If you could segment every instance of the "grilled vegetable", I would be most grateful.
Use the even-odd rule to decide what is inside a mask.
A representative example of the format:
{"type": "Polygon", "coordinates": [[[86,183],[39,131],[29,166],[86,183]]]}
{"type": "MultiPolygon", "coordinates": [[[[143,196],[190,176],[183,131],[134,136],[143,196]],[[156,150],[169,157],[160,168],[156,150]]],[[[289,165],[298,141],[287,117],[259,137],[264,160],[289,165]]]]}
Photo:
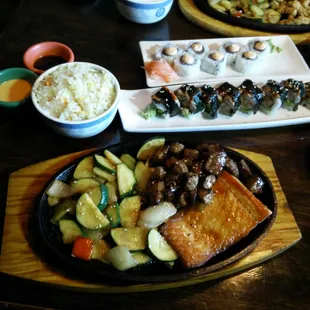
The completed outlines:
{"type": "Polygon", "coordinates": [[[74,220],[60,220],[59,223],[59,227],[62,234],[62,237],[63,243],[68,244],[73,243],[76,239],[77,237],[82,236],[82,234],[81,230],[74,220]]]}
{"type": "Polygon", "coordinates": [[[60,180],[56,180],[58,179],[54,180],[46,192],[48,196],[50,196],[58,198],[63,198],[72,196],[73,194],[71,187],[67,184],[60,180]]]}
{"type": "Polygon", "coordinates": [[[94,241],[88,238],[79,236],[79,237],[76,238],[74,244],[72,251],[72,256],[85,260],[90,260],[91,258],[91,253],[94,246],[94,241]]]}
{"type": "Polygon", "coordinates": [[[134,170],[136,163],[136,159],[130,155],[128,154],[122,154],[120,158],[121,161],[126,164],[129,169],[134,170]]]}
{"type": "Polygon", "coordinates": [[[88,194],[100,211],[101,211],[107,206],[109,194],[108,187],[103,184],[100,184],[100,185],[88,191],[88,194]]]}
{"type": "Polygon", "coordinates": [[[155,137],[147,141],[142,145],[137,154],[137,159],[145,161],[146,160],[151,156],[159,149],[160,149],[164,146],[165,142],[165,138],[161,137],[155,137]]]}
{"type": "Polygon", "coordinates": [[[117,181],[119,193],[121,198],[128,196],[133,192],[134,186],[136,184],[136,180],[133,171],[128,168],[123,162],[122,164],[118,164],[116,168],[117,170],[117,181]]]}
{"type": "Polygon", "coordinates": [[[89,156],[87,157],[86,157],[82,160],[80,162],[77,166],[74,172],[74,176],[73,174],[74,179],[79,179],[84,178],[93,177],[94,173],[93,172],[94,164],[94,160],[93,156],[89,156]]]}
{"type": "MultiPolygon", "coordinates": [[[[95,165],[101,169],[111,174],[115,174],[116,172],[115,166],[106,158],[100,155],[96,154],[94,156],[95,161],[95,165]]],[[[110,153],[110,154],[114,155],[111,153],[110,153]]]]}
{"type": "Polygon", "coordinates": [[[127,247],[123,246],[117,246],[108,251],[109,252],[105,255],[105,259],[111,263],[117,270],[122,271],[136,267],[138,263],[137,262],[133,257],[127,247]]]}
{"type": "Polygon", "coordinates": [[[126,228],[135,227],[138,221],[141,204],[141,196],[137,195],[135,196],[128,197],[123,199],[120,205],[120,218],[121,226],[126,228]]]}
{"type": "Polygon", "coordinates": [[[120,208],[118,203],[116,201],[114,204],[110,205],[106,208],[104,212],[109,220],[112,228],[118,227],[120,224],[120,208]]]}
{"type": "Polygon", "coordinates": [[[79,193],[81,194],[98,187],[100,186],[100,183],[94,179],[92,178],[84,178],[73,182],[72,187],[71,185],[72,191],[72,193],[75,194],[79,193]]]}

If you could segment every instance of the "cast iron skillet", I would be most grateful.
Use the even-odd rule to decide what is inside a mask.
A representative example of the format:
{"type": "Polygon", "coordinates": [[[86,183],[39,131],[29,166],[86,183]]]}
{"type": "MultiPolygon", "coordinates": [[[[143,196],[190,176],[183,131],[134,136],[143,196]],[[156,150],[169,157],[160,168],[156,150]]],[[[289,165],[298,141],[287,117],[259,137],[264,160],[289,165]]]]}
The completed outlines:
{"type": "MultiPolygon", "coordinates": [[[[223,147],[232,159],[238,161],[245,159],[252,171],[260,176],[265,182],[263,193],[257,197],[274,213],[270,217],[256,227],[249,235],[239,242],[225,251],[219,254],[207,262],[204,266],[194,269],[186,270],[177,264],[172,270],[168,269],[163,263],[157,262],[148,266],[141,267],[140,269],[123,272],[118,271],[112,267],[98,261],[84,261],[71,256],[72,245],[63,245],[60,232],[57,226],[51,224],[50,219],[52,215],[52,208],[48,205],[46,191],[50,184],[55,178],[65,181],[69,180],[72,176],[77,163],[73,163],[56,174],[49,183],[42,194],[38,198],[38,202],[34,224],[33,237],[36,241],[37,247],[36,251],[50,266],[60,272],[79,279],[90,279],[96,281],[111,279],[119,281],[116,283],[123,283],[128,281],[143,282],[167,282],[184,280],[204,275],[221,268],[241,258],[255,248],[272,226],[277,214],[277,201],[270,181],[265,174],[256,164],[246,157],[239,153],[223,147]]],[[[141,145],[140,143],[133,143],[131,144],[110,146],[106,148],[112,152],[119,155],[126,151],[135,157],[141,145]]],[[[185,145],[194,147],[194,145],[183,141],[185,145]]],[[[100,149],[93,153],[100,153],[104,149],[100,149]]]]}
{"type": "Polygon", "coordinates": [[[208,0],[194,0],[195,3],[200,10],[205,13],[217,19],[227,23],[243,27],[248,28],[270,32],[283,33],[299,33],[306,32],[310,31],[310,25],[282,25],[278,24],[262,23],[262,22],[244,18],[238,18],[231,15],[221,13],[209,5],[208,0]]]}

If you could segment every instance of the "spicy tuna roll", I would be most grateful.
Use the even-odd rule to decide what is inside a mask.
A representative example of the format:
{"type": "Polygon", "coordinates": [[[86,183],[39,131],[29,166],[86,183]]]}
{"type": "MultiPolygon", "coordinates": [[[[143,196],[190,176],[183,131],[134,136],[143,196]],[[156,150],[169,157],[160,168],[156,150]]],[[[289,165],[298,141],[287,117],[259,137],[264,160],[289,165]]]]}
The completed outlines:
{"type": "Polygon", "coordinates": [[[187,51],[192,54],[194,54],[197,58],[201,59],[208,50],[208,47],[199,42],[195,41],[197,42],[190,42],[187,48],[187,51]]]}
{"type": "Polygon", "coordinates": [[[256,114],[263,99],[263,91],[252,81],[248,79],[242,83],[240,87],[241,93],[241,103],[240,108],[239,110],[244,113],[248,114],[252,112],[256,114]]]}
{"type": "Polygon", "coordinates": [[[195,55],[191,54],[188,52],[183,52],[179,57],[175,59],[173,67],[177,74],[182,77],[193,77],[198,75],[200,71],[200,61],[195,55]]]}
{"type": "Polygon", "coordinates": [[[177,46],[173,44],[168,44],[158,50],[156,54],[156,57],[160,59],[161,58],[165,59],[168,63],[172,65],[175,59],[182,53],[182,49],[177,46]]]}
{"type": "Polygon", "coordinates": [[[282,87],[283,86],[287,89],[288,93],[287,92],[287,97],[283,104],[283,108],[284,108],[290,111],[296,111],[298,108],[298,106],[301,102],[305,94],[305,87],[303,82],[292,79],[288,79],[281,82],[282,87]]]}
{"type": "Polygon", "coordinates": [[[221,48],[221,51],[225,52],[227,55],[227,65],[233,65],[235,61],[237,54],[241,48],[240,44],[235,42],[225,42],[221,48]]]}
{"type": "Polygon", "coordinates": [[[226,69],[227,59],[227,57],[225,53],[215,50],[210,50],[202,59],[200,69],[205,72],[215,75],[219,75],[224,73],[226,69]]]}
{"type": "Polygon", "coordinates": [[[259,56],[260,57],[264,57],[269,54],[270,50],[270,47],[267,41],[261,40],[252,40],[254,41],[250,41],[248,45],[249,45],[249,49],[255,51],[259,56]]]}
{"type": "Polygon", "coordinates": [[[264,96],[261,104],[259,110],[265,113],[266,114],[270,115],[274,113],[278,110],[279,110],[282,105],[287,98],[287,94],[288,92],[286,88],[284,86],[277,82],[273,80],[268,80],[266,84],[262,87],[262,91],[264,92],[264,96]]]}
{"type": "Polygon", "coordinates": [[[243,49],[238,52],[234,66],[234,68],[237,72],[244,73],[251,73],[256,70],[257,67],[259,63],[258,56],[256,52],[252,50],[243,49]]]}

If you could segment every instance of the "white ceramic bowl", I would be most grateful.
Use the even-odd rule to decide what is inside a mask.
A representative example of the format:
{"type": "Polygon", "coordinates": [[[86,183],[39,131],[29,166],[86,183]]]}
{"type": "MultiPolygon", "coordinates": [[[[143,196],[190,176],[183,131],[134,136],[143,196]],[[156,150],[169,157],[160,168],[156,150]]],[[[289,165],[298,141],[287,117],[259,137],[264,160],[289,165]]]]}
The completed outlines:
{"type": "Polygon", "coordinates": [[[73,62],[56,66],[44,72],[36,81],[33,86],[31,95],[34,106],[41,115],[46,124],[53,129],[58,133],[62,135],[74,138],[85,138],[93,136],[98,134],[104,130],[110,125],[114,118],[117,112],[120,95],[120,86],[115,76],[109,71],[101,66],[89,63],[81,62],[73,62]],[[41,108],[36,99],[35,92],[40,82],[47,76],[61,66],[71,66],[78,63],[90,65],[93,68],[104,72],[110,76],[111,80],[115,87],[116,91],[116,96],[114,101],[112,105],[105,112],[98,116],[87,120],[77,121],[64,121],[52,116],[41,108]]]}
{"type": "Polygon", "coordinates": [[[133,22],[144,24],[148,24],[155,23],[163,19],[167,15],[170,10],[174,0],[115,0],[117,6],[119,11],[124,17],[133,22]]]}

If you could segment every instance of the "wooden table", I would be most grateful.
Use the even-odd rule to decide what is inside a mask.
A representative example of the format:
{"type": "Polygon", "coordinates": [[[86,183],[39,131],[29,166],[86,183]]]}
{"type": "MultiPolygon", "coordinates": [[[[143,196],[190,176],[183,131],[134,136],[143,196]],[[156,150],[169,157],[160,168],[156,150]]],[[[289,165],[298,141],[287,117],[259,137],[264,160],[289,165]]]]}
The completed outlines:
{"type": "MultiPolygon", "coordinates": [[[[288,202],[295,216],[303,237],[297,245],[280,255],[253,269],[228,278],[198,285],[164,291],[118,295],[94,295],[80,292],[76,293],[43,286],[0,273],[0,306],[6,306],[13,309],[37,306],[47,308],[108,309],[180,309],[310,309],[310,258],[309,254],[310,232],[310,166],[309,162],[310,150],[310,127],[305,125],[282,128],[245,131],[190,133],[182,134],[182,138],[199,141],[203,139],[233,147],[263,153],[271,157],[288,202]]],[[[151,25],[142,25],[131,23],[120,16],[112,0],[99,0],[92,6],[82,6],[58,0],[25,0],[11,18],[0,40],[0,69],[22,65],[22,55],[26,48],[35,43],[42,41],[60,41],[69,45],[75,52],[76,60],[93,62],[108,68],[117,76],[123,89],[146,88],[144,72],[140,68],[142,62],[138,44],[139,40],[157,40],[203,38],[209,38],[215,36],[195,26],[183,17],[176,3],[167,18],[159,23],[151,25]]],[[[56,134],[45,126],[33,109],[29,106],[24,111],[0,111],[0,167],[1,171],[0,190],[1,207],[0,228],[3,224],[8,175],[12,172],[29,165],[61,155],[89,148],[98,147],[113,143],[147,139],[152,135],[124,133],[118,116],[104,133],[92,138],[81,140],[70,139],[56,134]]],[[[308,45],[300,48],[309,62],[308,45]]],[[[180,134],[166,134],[170,138],[180,138],[180,134]]]]}

